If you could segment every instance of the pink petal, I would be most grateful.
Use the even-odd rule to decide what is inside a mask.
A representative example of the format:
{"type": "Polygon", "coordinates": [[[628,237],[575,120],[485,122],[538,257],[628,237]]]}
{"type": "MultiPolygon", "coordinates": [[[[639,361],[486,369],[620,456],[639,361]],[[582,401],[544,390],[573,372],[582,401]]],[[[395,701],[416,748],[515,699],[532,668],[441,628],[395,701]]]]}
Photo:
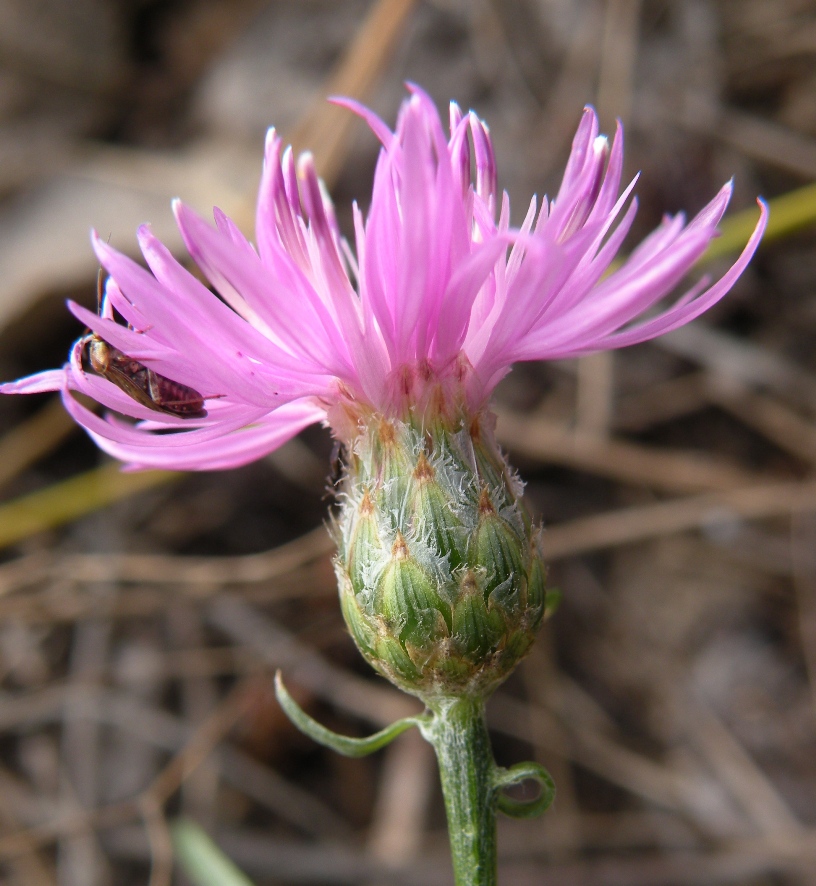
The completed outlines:
{"type": "Polygon", "coordinates": [[[31,394],[60,391],[65,388],[67,380],[66,369],[60,369],[43,371],[17,380],[0,384],[0,393],[7,394],[31,394]]]}
{"type": "Polygon", "coordinates": [[[220,470],[234,468],[255,461],[278,448],[308,426],[325,419],[325,411],[305,400],[279,408],[255,425],[224,434],[214,441],[190,443],[182,450],[122,443],[89,429],[90,435],[105,452],[137,469],[200,470],[220,470]]]}

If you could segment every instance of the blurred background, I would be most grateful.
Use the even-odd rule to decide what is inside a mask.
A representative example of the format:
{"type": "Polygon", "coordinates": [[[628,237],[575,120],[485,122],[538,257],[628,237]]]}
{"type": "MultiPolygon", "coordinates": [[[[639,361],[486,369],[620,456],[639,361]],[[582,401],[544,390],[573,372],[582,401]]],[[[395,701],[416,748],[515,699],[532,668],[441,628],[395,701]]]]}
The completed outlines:
{"type": "MultiPolygon", "coordinates": [[[[501,883],[508,885],[816,884],[816,234],[805,226],[766,242],[732,293],[705,318],[659,341],[578,362],[518,366],[499,390],[499,437],[527,483],[530,508],[546,522],[551,584],[563,590],[563,603],[534,650],[488,708],[500,764],[535,758],[549,767],[559,787],[555,807],[540,820],[500,822],[501,883]]],[[[168,202],[178,195],[205,213],[218,204],[250,235],[265,127],[274,124],[299,148],[313,149],[347,232],[352,198],[366,207],[378,144],[350,115],[324,104],[328,93],[356,94],[392,124],[408,78],[423,85],[444,110],[451,97],[488,120],[517,224],[532,193],[554,193],[583,104],[593,102],[608,133],[620,116],[627,130],[626,174],[642,171],[634,244],[668,212],[696,212],[734,175],[733,226],[720,252],[738,249],[757,215],[753,198],[786,196],[778,212],[815,213],[816,145],[816,2],[807,0],[14,0],[0,1],[0,379],[61,365],[81,329],[63,306],[67,296],[94,306],[96,266],[88,241],[90,227],[134,255],[136,226],[145,220],[181,256],[168,202]]],[[[341,733],[364,735],[416,707],[367,670],[345,632],[336,598],[327,533],[332,440],[316,427],[261,462],[236,471],[200,475],[120,474],[67,419],[58,401],[44,396],[0,400],[0,875],[18,886],[167,886],[186,882],[172,862],[168,824],[182,814],[198,822],[259,885],[451,884],[442,802],[431,750],[410,733],[374,757],[350,761],[315,746],[291,727],[274,700],[270,675],[280,666],[301,705],[341,733]]],[[[729,258],[722,255],[705,270],[721,274],[729,258]]]]}

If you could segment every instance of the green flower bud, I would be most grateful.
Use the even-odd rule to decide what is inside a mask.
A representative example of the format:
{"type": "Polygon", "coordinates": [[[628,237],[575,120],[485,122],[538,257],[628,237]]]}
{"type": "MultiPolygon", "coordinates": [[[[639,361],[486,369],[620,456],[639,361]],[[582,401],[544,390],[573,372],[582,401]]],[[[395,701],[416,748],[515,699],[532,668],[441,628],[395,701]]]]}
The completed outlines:
{"type": "Polygon", "coordinates": [[[539,531],[532,525],[521,500],[521,486],[495,444],[488,415],[467,421],[421,429],[411,424],[375,417],[349,448],[341,509],[336,524],[339,553],[336,562],[343,613],[350,631],[362,654],[378,671],[400,687],[425,699],[464,695],[485,697],[507,676],[530,647],[548,605],[539,531]]]}
{"type": "Polygon", "coordinates": [[[464,571],[460,583],[460,594],[453,613],[453,634],[461,650],[468,656],[488,656],[496,649],[504,634],[505,622],[501,614],[493,606],[489,612],[485,599],[485,588],[473,571],[469,569],[464,571]]]}
{"type": "Polygon", "coordinates": [[[406,647],[424,649],[438,637],[447,635],[449,618],[445,619],[442,612],[448,612],[448,607],[439,596],[435,582],[411,556],[404,538],[398,531],[392,550],[391,559],[380,577],[375,598],[375,611],[381,615],[387,627],[406,647]]]}

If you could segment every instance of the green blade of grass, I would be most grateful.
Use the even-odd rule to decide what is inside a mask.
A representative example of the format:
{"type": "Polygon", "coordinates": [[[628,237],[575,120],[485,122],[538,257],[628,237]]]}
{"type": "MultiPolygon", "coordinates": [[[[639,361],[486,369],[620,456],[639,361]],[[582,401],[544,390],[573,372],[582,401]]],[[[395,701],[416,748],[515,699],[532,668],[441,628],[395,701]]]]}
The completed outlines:
{"type": "MultiPolygon", "coordinates": [[[[816,223],[816,182],[773,199],[768,203],[769,213],[768,224],[763,238],[763,242],[779,239],[816,223]]],[[[758,216],[757,209],[752,208],[732,215],[720,224],[720,236],[712,241],[700,261],[707,262],[739,252],[746,244],[756,224],[758,216]]]]}
{"type": "Polygon", "coordinates": [[[38,532],[58,527],[136,493],[178,480],[184,473],[152,470],[140,472],[124,473],[118,463],[111,463],[49,486],[36,492],[0,505],[0,547],[11,545],[38,532]]]}
{"type": "Polygon", "coordinates": [[[201,828],[191,821],[182,819],[174,823],[171,828],[172,840],[178,862],[194,886],[254,886],[251,882],[212,841],[201,828]]]}

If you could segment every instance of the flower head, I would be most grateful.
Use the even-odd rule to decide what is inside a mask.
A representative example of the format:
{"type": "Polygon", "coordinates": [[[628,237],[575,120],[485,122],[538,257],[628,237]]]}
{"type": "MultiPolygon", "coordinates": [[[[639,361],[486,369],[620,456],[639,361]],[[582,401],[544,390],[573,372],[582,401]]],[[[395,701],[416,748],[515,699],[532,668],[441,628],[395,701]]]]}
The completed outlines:
{"type": "Polygon", "coordinates": [[[354,249],[344,240],[308,153],[297,161],[272,130],[267,139],[253,245],[216,209],[214,228],[178,201],[173,208],[187,248],[213,287],[215,294],[177,262],[145,225],[138,235],[147,270],[94,236],[96,255],[109,276],[99,316],[73,303],[69,308],[92,330],[75,344],[66,367],[0,386],[8,394],[60,389],[67,409],[105,451],[135,467],[214,469],[238,466],[270,452],[309,424],[326,420],[347,449],[335,531],[339,551],[335,563],[345,620],[361,652],[384,677],[425,699],[489,695],[527,651],[554,598],[547,592],[541,536],[522,501],[522,487],[496,445],[487,403],[494,387],[516,361],[564,358],[643,341],[687,323],[725,295],[749,261],[765,228],[766,208],[740,258],[717,282],[698,282],[668,308],[656,308],[705,251],[730,200],[730,183],[688,224],[682,215],[667,218],[617,269],[611,265],[635,217],[634,180],[621,190],[623,151],[620,127],[611,144],[599,134],[595,111],[584,110],[561,186],[554,200],[532,201],[520,228],[511,227],[508,197],[497,192],[494,151],[484,122],[452,105],[447,135],[428,95],[412,87],[393,132],[371,112],[349,100],[343,104],[362,116],[382,143],[367,217],[354,206],[354,249]],[[72,395],[85,393],[111,411],[100,417],[72,395]]]}
{"type": "Polygon", "coordinates": [[[149,271],[93,235],[95,253],[108,275],[104,309],[99,316],[71,302],[70,310],[138,373],[147,395],[138,398],[87,365],[84,339],[76,343],[65,367],[0,386],[5,394],[61,390],[67,409],[105,451],[137,468],[216,469],[242,465],[271,451],[311,423],[328,420],[338,437],[349,443],[370,417],[476,415],[514,362],[569,357],[640,342],[677,328],[702,313],[728,291],[751,258],[765,227],[766,209],[739,259],[715,284],[704,278],[666,309],[651,311],[681,281],[714,236],[731,194],[730,183],[688,224],[682,214],[669,217],[614,271],[609,269],[635,217],[634,180],[621,190],[623,143],[620,127],[610,147],[591,108],[584,110],[559,192],[539,209],[534,198],[519,229],[511,227],[508,197],[497,192],[495,158],[486,124],[452,104],[447,135],[429,96],[413,86],[393,132],[373,113],[351,101],[341,102],[362,116],[382,143],[368,215],[354,206],[354,249],[344,240],[309,154],[294,158],[273,129],[268,135],[258,203],[254,246],[216,209],[214,228],[178,200],[173,207],[187,248],[210,282],[217,296],[180,265],[145,225],[138,238],[149,271]],[[207,411],[188,416],[172,409],[157,410],[154,388],[165,383],[203,396],[207,411]],[[72,397],[72,390],[88,394],[112,412],[101,418],[72,397]]]}

